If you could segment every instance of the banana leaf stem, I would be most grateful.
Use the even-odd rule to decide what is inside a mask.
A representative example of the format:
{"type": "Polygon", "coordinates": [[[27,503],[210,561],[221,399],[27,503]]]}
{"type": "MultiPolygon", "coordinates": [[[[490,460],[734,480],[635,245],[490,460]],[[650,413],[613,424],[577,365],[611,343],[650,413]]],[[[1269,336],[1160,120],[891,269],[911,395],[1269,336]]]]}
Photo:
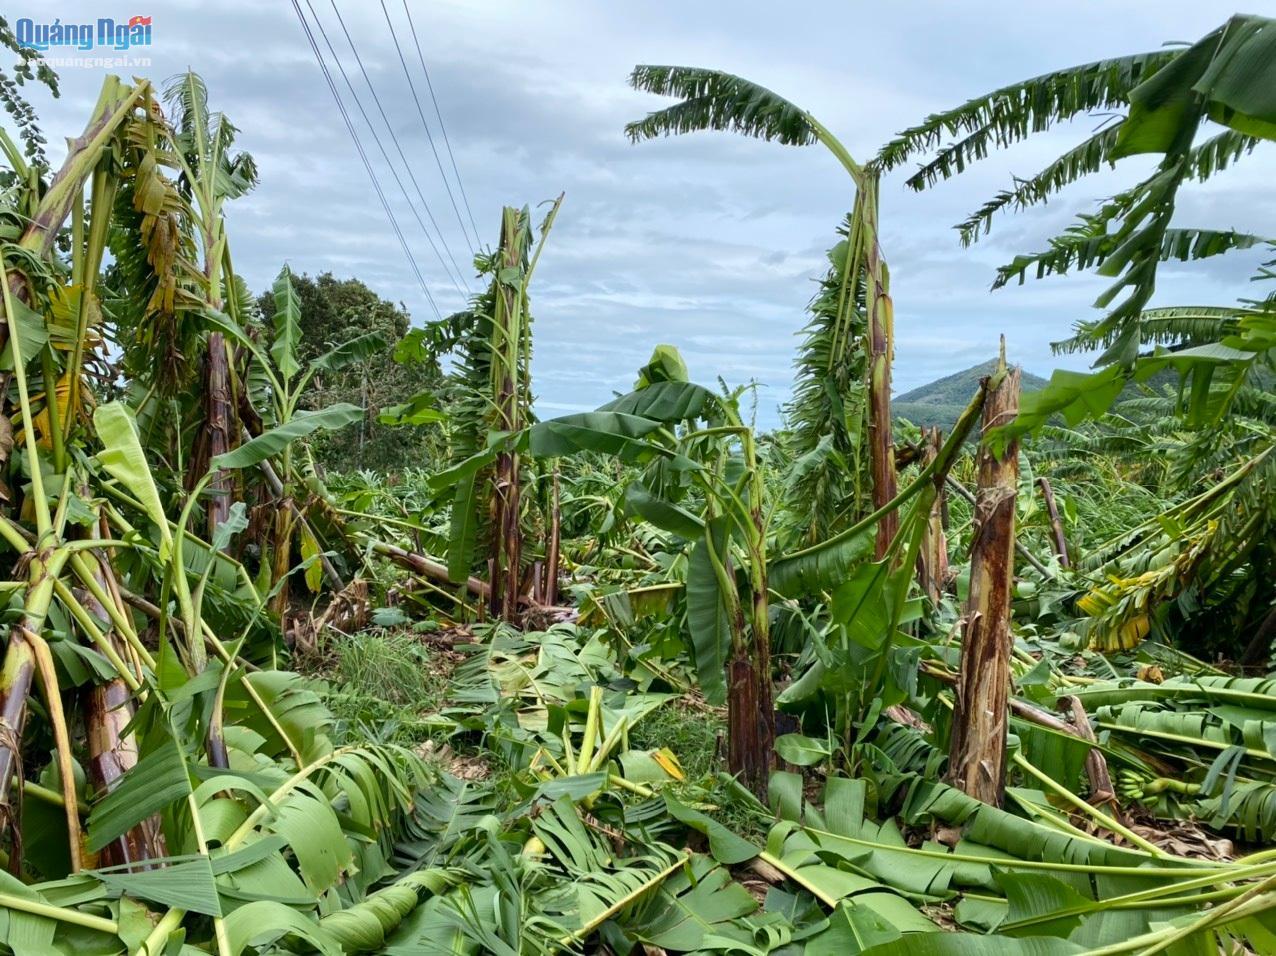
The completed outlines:
{"type": "Polygon", "coordinates": [[[98,579],[93,567],[81,553],[71,553],[69,558],[72,569],[89,592],[102,606],[116,631],[134,650],[147,668],[154,671],[157,665],[153,656],[141,641],[131,621],[119,608],[98,579]]]}
{"type": "Polygon", "coordinates": [[[48,720],[53,732],[55,744],[55,755],[62,791],[68,835],[68,844],[71,872],[78,873],[83,867],[81,837],[71,741],[55,666],[47,642],[35,632],[25,635],[34,652],[35,668],[44,692],[48,720]]]}
{"type": "Polygon", "coordinates": [[[1230,923],[1262,912],[1276,906],[1276,893],[1266,892],[1276,880],[1275,876],[1257,885],[1229,902],[1208,911],[1199,919],[1183,927],[1170,926],[1164,929],[1143,934],[1121,942],[1089,951],[1089,956],[1115,956],[1126,953],[1137,953],[1141,956],[1148,956],[1163,951],[1178,941],[1215,926],[1230,923]]]}
{"type": "Polygon", "coordinates": [[[133,673],[133,669],[124,661],[93,618],[62,581],[54,581],[54,593],[63,604],[83,630],[111,664],[124,683],[129,685],[130,692],[138,693],[142,688],[142,684],[133,673]]]}
{"type": "Polygon", "coordinates": [[[836,909],[840,898],[828,894],[814,881],[806,879],[797,868],[791,867],[780,858],[764,850],[756,858],[774,868],[791,881],[804,888],[830,909],[836,909]]]}
{"type": "Polygon", "coordinates": [[[1066,802],[1091,817],[1103,827],[1120,835],[1136,846],[1159,858],[1173,858],[1172,856],[1138,835],[1115,819],[1076,795],[1038,768],[1020,753],[1015,753],[1012,759],[1015,764],[1040,782],[1066,802]]]}
{"type": "Polygon", "coordinates": [[[25,367],[26,357],[22,355],[21,343],[20,320],[15,309],[15,300],[11,293],[8,272],[0,255],[0,282],[7,325],[14,331],[9,337],[13,363],[13,373],[17,386],[20,404],[20,414],[31,484],[31,502],[35,514],[38,534],[42,540],[52,531],[52,521],[39,458],[37,438],[34,425],[25,367]]]}
{"type": "Polygon", "coordinates": [[[596,915],[580,927],[561,939],[559,945],[565,947],[587,938],[606,921],[629,906],[643,895],[662,883],[670,876],[687,863],[690,857],[688,853],[683,852],[667,867],[655,873],[649,878],[596,915]]]}
{"type": "MultiPolygon", "coordinates": [[[[1194,747],[1206,747],[1211,749],[1226,750],[1234,745],[1228,743],[1210,740],[1203,737],[1194,737],[1149,729],[1128,727],[1117,723],[1099,721],[1097,726],[1112,731],[1174,742],[1194,747]]],[[[1276,757],[1265,751],[1249,748],[1243,748],[1245,756],[1276,763],[1276,757]]]]}
{"type": "MultiPolygon", "coordinates": [[[[270,794],[267,803],[258,805],[222,845],[227,852],[234,851],[249,837],[266,816],[276,811],[278,804],[303,782],[320,769],[353,748],[339,748],[318,758],[296,772],[270,794]]],[[[186,914],[186,910],[171,908],[161,918],[138,950],[138,955],[155,956],[164,951],[167,940],[180,925],[186,914]]]]}
{"type": "Polygon", "coordinates": [[[56,906],[42,901],[0,891],[0,906],[65,923],[82,927],[115,936],[119,931],[119,925],[114,921],[82,912],[78,910],[56,906]]]}
{"type": "Polygon", "coordinates": [[[803,825],[804,831],[832,842],[841,842],[872,849],[899,853],[955,863],[973,863],[1006,868],[1083,873],[1101,873],[1111,875],[1150,876],[1187,876],[1212,875],[1217,882],[1225,871],[1216,864],[1209,867],[1140,865],[1136,866],[1109,865],[1096,863],[1065,863],[1041,860],[1025,860],[965,853],[950,853],[911,847],[890,845],[870,840],[848,836],[803,825]]]}

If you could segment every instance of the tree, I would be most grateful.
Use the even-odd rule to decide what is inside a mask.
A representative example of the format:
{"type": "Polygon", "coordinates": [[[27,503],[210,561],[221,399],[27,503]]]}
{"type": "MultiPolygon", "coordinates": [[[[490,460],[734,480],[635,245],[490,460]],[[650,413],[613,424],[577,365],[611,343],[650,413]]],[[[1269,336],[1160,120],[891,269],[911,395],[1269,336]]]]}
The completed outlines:
{"type": "Polygon", "coordinates": [[[0,147],[5,153],[10,167],[0,172],[0,182],[7,186],[18,177],[28,163],[39,174],[47,173],[47,162],[44,151],[45,139],[37,123],[34,109],[22,94],[20,88],[28,82],[37,82],[46,87],[55,98],[60,95],[57,73],[44,61],[40,52],[28,46],[21,45],[6,19],[0,16],[0,46],[12,51],[17,58],[10,74],[0,69],[0,103],[18,128],[19,137],[23,142],[22,154],[26,156],[26,163],[22,160],[15,146],[6,133],[0,132],[0,147]]]}
{"type": "MultiPolygon", "coordinates": [[[[393,472],[437,463],[442,449],[437,427],[408,425],[391,428],[377,422],[378,411],[415,393],[440,386],[443,376],[437,357],[425,356],[411,362],[395,362],[394,347],[409,331],[412,320],[404,307],[382,298],[357,278],[338,279],[329,271],[315,277],[292,274],[292,283],[300,303],[298,361],[303,366],[335,346],[370,333],[378,333],[387,344],[371,357],[333,372],[320,373],[312,380],[300,404],[308,410],[346,402],[365,408],[363,419],[314,443],[315,453],[321,464],[339,471],[368,468],[393,472]]],[[[264,293],[257,299],[257,307],[268,322],[273,319],[276,309],[274,293],[264,293]]]]}

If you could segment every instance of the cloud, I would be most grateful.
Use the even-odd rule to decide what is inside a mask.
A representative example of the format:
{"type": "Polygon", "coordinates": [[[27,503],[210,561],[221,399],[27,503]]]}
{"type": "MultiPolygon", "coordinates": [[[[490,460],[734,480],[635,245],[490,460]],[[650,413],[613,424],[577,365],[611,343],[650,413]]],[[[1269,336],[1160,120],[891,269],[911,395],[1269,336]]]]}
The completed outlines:
{"type": "MultiPolygon", "coordinates": [[[[566,190],[566,201],[538,269],[532,297],[536,320],[535,387],[543,413],[592,407],[627,386],[656,343],[678,344],[700,381],[759,382],[759,422],[772,426],[788,393],[805,308],[853,196],[846,173],[823,150],[787,148],[718,133],[629,145],[622,125],[664,102],[628,89],[624,79],[636,62],[684,63],[725,68],[772,87],[818,114],[859,155],[867,155],[894,132],[971,96],[1044,70],[1200,36],[1223,18],[1211,5],[1177,0],[1025,8],[1012,0],[975,0],[961,4],[903,2],[873,7],[828,0],[783,10],[761,0],[692,4],[663,0],[627,5],[567,0],[549,6],[502,0],[408,0],[482,243],[494,242],[502,204],[535,205],[566,190]]],[[[212,103],[241,128],[239,144],[257,158],[263,182],[228,211],[235,264],[254,288],[265,289],[285,259],[298,271],[356,275],[424,321],[434,314],[405,260],[288,3],[179,1],[156,13],[150,75],[160,82],[190,66],[204,74],[212,103]]],[[[1086,119],[1042,134],[923,194],[904,189],[902,170],[882,182],[882,244],[892,272],[897,336],[895,383],[900,391],[989,357],[1004,331],[1013,357],[1035,372],[1086,365],[1086,357],[1054,358],[1048,345],[1085,317],[1106,282],[1091,275],[1054,278],[990,293],[995,267],[1031,249],[1147,168],[1140,158],[1066,189],[1043,208],[997,218],[992,234],[971,249],[960,249],[951,226],[1018,175],[1034,172],[1094,128],[1086,119]]],[[[458,189],[448,198],[379,5],[336,0],[405,155],[448,245],[440,257],[468,269],[473,231],[458,189]]],[[[1260,232],[1270,229],[1276,201],[1266,199],[1274,149],[1260,149],[1219,179],[1184,192],[1182,222],[1260,232]]],[[[445,313],[464,304],[415,219],[429,220],[384,128],[378,134],[404,181],[406,198],[390,177],[375,140],[356,111],[353,120],[437,307],[445,313]]],[[[1246,254],[1165,269],[1157,302],[1228,302],[1243,294],[1257,256],[1246,254]]],[[[67,69],[60,101],[35,97],[52,148],[83,128],[103,77],[91,69],[67,69]]],[[[311,0],[376,127],[382,122],[328,0],[311,0]]],[[[435,119],[399,0],[387,3],[428,120],[435,119]]],[[[57,10],[64,22],[95,19],[102,4],[65,0],[57,10]]],[[[22,0],[12,15],[40,16],[45,7],[22,0]]],[[[436,124],[435,145],[450,176],[450,160],[436,124]]]]}

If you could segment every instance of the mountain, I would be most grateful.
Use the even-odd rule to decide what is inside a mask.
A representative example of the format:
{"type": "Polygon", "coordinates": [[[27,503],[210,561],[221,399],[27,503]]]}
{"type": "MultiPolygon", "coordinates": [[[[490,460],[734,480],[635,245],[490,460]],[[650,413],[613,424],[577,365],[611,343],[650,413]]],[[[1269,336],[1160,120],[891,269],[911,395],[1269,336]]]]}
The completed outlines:
{"type": "MultiPolygon", "coordinates": [[[[962,371],[946,376],[897,396],[892,399],[892,411],[895,417],[904,418],[916,425],[925,427],[938,426],[945,432],[949,431],[978,388],[980,380],[993,372],[997,364],[997,359],[991,359],[962,371]]],[[[1021,374],[1021,392],[1037,391],[1047,384],[1047,380],[1024,370],[1021,374]]]]}

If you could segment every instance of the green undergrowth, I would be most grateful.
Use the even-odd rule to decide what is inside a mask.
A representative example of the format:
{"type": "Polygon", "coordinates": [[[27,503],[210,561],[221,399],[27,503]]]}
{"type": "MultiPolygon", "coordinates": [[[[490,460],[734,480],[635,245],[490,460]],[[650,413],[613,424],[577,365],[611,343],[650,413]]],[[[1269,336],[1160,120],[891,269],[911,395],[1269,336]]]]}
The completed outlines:
{"type": "Polygon", "coordinates": [[[723,769],[720,741],[725,731],[725,722],[719,712],[701,705],[694,705],[682,700],[677,700],[651,714],[636,727],[630,735],[630,744],[639,750],[667,747],[676,754],[687,777],[694,780],[703,778],[723,769]]]}
{"type": "Polygon", "coordinates": [[[438,710],[445,698],[451,663],[445,654],[427,644],[415,629],[402,627],[372,628],[349,635],[337,633],[326,638],[318,649],[297,662],[302,670],[325,681],[324,697],[341,727],[350,735],[374,736],[378,740],[408,745],[420,743],[431,737],[431,727],[424,717],[438,710]]]}
{"type": "MultiPolygon", "coordinates": [[[[430,952],[587,952],[595,940],[622,954],[657,945],[666,952],[814,953],[1081,953],[1123,937],[1112,953],[1150,951],[1184,933],[1231,946],[1271,930],[1260,883],[1276,877],[1276,864],[1261,853],[1236,862],[1251,881],[1238,883],[1222,861],[1093,835],[1093,822],[1046,792],[1060,780],[1080,782],[1086,746],[1015,719],[1011,785],[1005,810],[981,804],[943,783],[944,742],[926,729],[885,721],[863,735],[850,755],[824,754],[819,740],[791,733],[780,751],[804,768],[772,776],[768,804],[757,801],[726,774],[720,757],[723,713],[684,688],[690,664],[682,650],[650,657],[659,640],[636,645],[609,629],[560,623],[540,632],[477,624],[473,642],[441,649],[410,629],[375,629],[330,643],[322,672],[339,715],[361,727],[377,706],[390,713],[396,741],[414,743],[436,779],[421,792],[394,854],[397,884],[436,872],[440,889],[387,933],[384,953],[417,953],[441,931],[451,942],[430,952]],[[1203,903],[1237,900],[1237,915],[1208,930],[1203,903]],[[509,901],[496,924],[482,915],[499,900],[509,901]],[[1120,909],[1103,903],[1114,894],[1124,901],[1120,909]],[[856,760],[852,777],[842,757],[856,760]]],[[[1201,673],[1160,683],[1067,676],[1022,644],[1014,666],[1018,689],[1043,704],[1065,690],[1081,699],[1093,715],[1117,783],[1164,816],[1189,826],[1202,817],[1239,837],[1265,828],[1270,779],[1254,743],[1271,706],[1268,684],[1201,673]],[[1193,721],[1221,754],[1212,777],[1190,793],[1169,790],[1152,770],[1173,757],[1173,740],[1193,721]]],[[[952,701],[944,683],[927,678],[910,691],[909,706],[940,714],[952,701]]],[[[926,651],[931,669],[951,663],[940,645],[926,651]]]]}

